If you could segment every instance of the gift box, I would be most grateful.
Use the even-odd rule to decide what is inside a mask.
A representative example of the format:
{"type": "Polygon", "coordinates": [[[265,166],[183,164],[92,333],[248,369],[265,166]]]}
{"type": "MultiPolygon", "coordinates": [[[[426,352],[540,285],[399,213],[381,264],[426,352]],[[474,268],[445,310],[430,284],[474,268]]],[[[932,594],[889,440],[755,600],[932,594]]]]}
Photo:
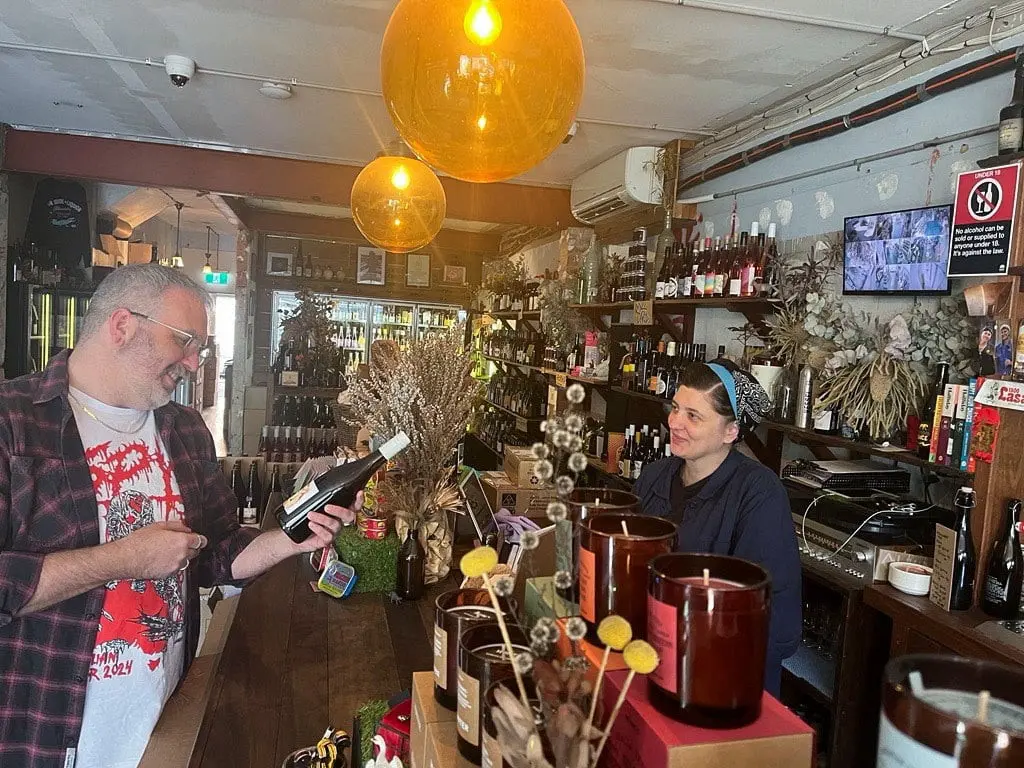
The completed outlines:
{"type": "Polygon", "coordinates": [[[437,722],[426,725],[426,743],[424,768],[474,768],[475,764],[469,761],[459,754],[457,744],[457,725],[453,722],[437,722]]]}
{"type": "Polygon", "coordinates": [[[427,764],[427,728],[434,724],[447,724],[451,726],[453,750],[455,750],[455,725],[456,713],[438,704],[434,698],[434,677],[432,672],[413,672],[412,691],[412,715],[410,743],[411,747],[411,767],[416,768],[424,768],[427,764]]]}
{"type": "Polygon", "coordinates": [[[384,741],[384,760],[389,761],[396,757],[401,760],[404,764],[409,762],[410,750],[410,724],[412,705],[411,698],[406,698],[388,711],[384,716],[375,733],[384,741]]]}
{"type": "MultiPolygon", "coordinates": [[[[751,725],[735,729],[707,729],[680,723],[658,712],[648,701],[646,680],[638,675],[633,681],[600,760],[600,768],[736,768],[811,768],[815,754],[813,730],[772,696],[763,693],[761,717],[751,725]]],[[[602,703],[606,712],[611,712],[628,672],[617,671],[607,675],[602,686],[602,703]]]]}

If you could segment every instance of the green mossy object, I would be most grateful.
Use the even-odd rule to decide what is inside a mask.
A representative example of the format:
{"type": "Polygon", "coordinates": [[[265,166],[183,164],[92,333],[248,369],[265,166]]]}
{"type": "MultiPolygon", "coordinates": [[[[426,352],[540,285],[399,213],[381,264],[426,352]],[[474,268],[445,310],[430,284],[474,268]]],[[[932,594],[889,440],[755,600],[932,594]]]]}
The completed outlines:
{"type": "Polygon", "coordinates": [[[360,725],[360,758],[357,765],[352,768],[359,768],[374,760],[373,749],[373,738],[384,716],[390,710],[386,700],[371,700],[360,707],[355,713],[360,725]]]}
{"type": "Polygon", "coordinates": [[[389,533],[386,538],[378,540],[368,539],[359,534],[356,526],[349,526],[342,529],[335,541],[335,546],[341,560],[354,568],[358,577],[353,592],[360,593],[378,592],[389,593],[396,589],[397,557],[401,543],[394,532],[389,533]]]}

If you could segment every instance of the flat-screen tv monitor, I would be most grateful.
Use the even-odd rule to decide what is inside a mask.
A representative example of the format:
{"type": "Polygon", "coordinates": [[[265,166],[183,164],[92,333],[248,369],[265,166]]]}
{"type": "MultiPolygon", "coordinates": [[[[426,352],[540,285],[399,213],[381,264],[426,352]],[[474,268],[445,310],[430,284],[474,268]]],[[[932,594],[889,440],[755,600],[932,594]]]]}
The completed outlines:
{"type": "Polygon", "coordinates": [[[844,221],[844,260],[843,293],[849,295],[945,295],[951,291],[947,271],[952,213],[952,205],[942,205],[900,211],[848,217],[844,221]]]}

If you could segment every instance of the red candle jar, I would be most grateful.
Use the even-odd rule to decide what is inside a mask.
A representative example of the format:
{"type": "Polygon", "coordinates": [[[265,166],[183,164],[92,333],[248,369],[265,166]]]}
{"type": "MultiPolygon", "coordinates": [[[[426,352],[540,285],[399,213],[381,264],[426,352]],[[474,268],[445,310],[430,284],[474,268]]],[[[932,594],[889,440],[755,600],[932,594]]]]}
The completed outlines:
{"type": "Polygon", "coordinates": [[[769,626],[771,582],[768,572],[758,565],[739,558],[705,554],[675,553],[658,557],[650,563],[647,602],[647,639],[658,651],[662,663],[648,678],[649,698],[655,707],[671,718],[701,727],[733,728],[751,724],[760,714],[769,626]],[[710,577],[704,582],[705,569],[710,577]]]}
{"type": "Polygon", "coordinates": [[[647,565],[655,557],[673,551],[676,535],[676,525],[668,520],[653,516],[613,513],[602,513],[586,518],[581,527],[578,555],[579,569],[580,614],[587,624],[589,640],[599,644],[596,631],[599,623],[610,614],[620,615],[631,623],[634,638],[645,637],[646,617],[647,565]]]}
{"type": "Polygon", "coordinates": [[[579,561],[569,562],[571,555],[579,552],[581,523],[595,514],[617,513],[622,514],[639,514],[643,511],[639,498],[633,494],[625,491],[605,488],[576,488],[566,501],[568,512],[567,521],[556,525],[556,570],[572,572],[573,584],[571,588],[564,590],[558,589],[559,596],[573,603],[579,603],[578,579],[579,575],[579,561]],[[572,540],[570,545],[569,540],[570,535],[572,540]]]}

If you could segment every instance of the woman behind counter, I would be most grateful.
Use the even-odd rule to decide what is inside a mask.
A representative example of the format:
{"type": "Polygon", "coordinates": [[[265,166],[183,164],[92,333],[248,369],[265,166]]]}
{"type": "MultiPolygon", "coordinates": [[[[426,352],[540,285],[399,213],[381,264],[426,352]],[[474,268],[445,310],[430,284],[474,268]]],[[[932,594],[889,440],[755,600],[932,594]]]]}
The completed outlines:
{"type": "Polygon", "coordinates": [[[672,455],[647,466],[634,486],[645,513],[674,521],[677,525],[676,551],[731,555],[758,563],[768,571],[772,580],[772,600],[765,676],[765,690],[779,696],[782,660],[796,652],[801,635],[801,568],[789,500],[781,481],[770,469],[734,449],[735,444],[761,420],[771,402],[757,381],[730,363],[721,361],[709,364],[695,363],[684,369],[668,417],[672,455]]]}

